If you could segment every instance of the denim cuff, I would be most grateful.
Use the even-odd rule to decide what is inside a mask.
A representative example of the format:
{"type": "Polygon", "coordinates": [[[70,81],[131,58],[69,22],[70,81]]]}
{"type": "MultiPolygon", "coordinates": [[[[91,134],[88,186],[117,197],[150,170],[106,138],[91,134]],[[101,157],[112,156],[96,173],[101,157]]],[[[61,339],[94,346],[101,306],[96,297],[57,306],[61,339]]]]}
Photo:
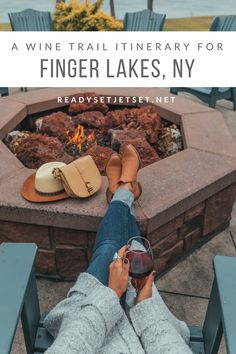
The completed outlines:
{"type": "Polygon", "coordinates": [[[115,193],[111,202],[116,201],[120,201],[127,205],[130,209],[131,214],[135,216],[134,205],[133,207],[134,199],[134,194],[126,189],[119,188],[115,193]]]}

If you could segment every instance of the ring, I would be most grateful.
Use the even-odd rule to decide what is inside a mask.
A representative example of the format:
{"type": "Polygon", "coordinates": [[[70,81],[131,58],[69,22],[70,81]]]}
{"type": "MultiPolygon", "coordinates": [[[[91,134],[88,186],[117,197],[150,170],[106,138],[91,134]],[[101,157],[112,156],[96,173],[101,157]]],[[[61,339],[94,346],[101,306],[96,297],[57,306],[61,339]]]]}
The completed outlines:
{"type": "Polygon", "coordinates": [[[123,258],[119,256],[117,252],[115,252],[113,257],[113,261],[115,261],[119,259],[121,259],[123,258]]]}

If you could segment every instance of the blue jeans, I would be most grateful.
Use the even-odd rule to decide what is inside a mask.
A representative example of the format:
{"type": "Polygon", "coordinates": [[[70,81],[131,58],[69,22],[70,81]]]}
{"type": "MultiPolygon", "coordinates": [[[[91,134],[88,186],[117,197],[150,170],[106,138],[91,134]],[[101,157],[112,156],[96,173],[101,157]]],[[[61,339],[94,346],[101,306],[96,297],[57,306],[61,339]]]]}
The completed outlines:
{"type": "Polygon", "coordinates": [[[87,271],[89,273],[98,279],[103,285],[108,286],[109,266],[113,259],[114,253],[126,244],[129,238],[141,235],[135,219],[133,204],[134,198],[132,193],[124,189],[121,189],[116,192],[110,205],[99,227],[94,246],[92,259],[87,271]]]}

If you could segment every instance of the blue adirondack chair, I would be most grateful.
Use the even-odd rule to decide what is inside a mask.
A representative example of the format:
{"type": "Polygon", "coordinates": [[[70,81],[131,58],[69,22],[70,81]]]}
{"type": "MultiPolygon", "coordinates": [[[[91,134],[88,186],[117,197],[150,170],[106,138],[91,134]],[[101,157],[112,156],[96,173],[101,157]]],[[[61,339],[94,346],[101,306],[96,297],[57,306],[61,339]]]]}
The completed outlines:
{"type": "Polygon", "coordinates": [[[166,16],[165,14],[158,14],[149,10],[145,10],[141,11],[132,13],[126,13],[124,19],[124,31],[161,31],[163,28],[166,16]]]}
{"type": "MultiPolygon", "coordinates": [[[[53,339],[43,326],[43,317],[40,313],[34,270],[34,263],[37,251],[36,244],[3,243],[0,247],[0,348],[1,354],[9,354],[10,352],[16,329],[20,315],[22,324],[26,346],[27,354],[37,354],[42,353],[53,343],[53,339]]],[[[222,336],[224,334],[228,354],[235,354],[236,344],[236,324],[235,320],[236,308],[236,257],[215,256],[213,263],[215,276],[203,328],[195,326],[190,327],[191,334],[190,343],[191,350],[197,354],[217,354],[222,336]]]]}
{"type": "Polygon", "coordinates": [[[38,11],[31,9],[27,9],[20,12],[10,13],[8,15],[10,20],[11,26],[13,31],[53,31],[52,20],[50,12],[44,12],[38,11]]]}
{"type": "Polygon", "coordinates": [[[236,15],[230,15],[228,16],[218,16],[214,18],[210,27],[210,31],[236,31],[236,15]]]}
{"type": "MultiPolygon", "coordinates": [[[[10,13],[8,15],[10,20],[11,26],[13,31],[52,31],[53,27],[52,20],[50,12],[43,12],[31,9],[26,9],[20,12],[10,13]]],[[[27,88],[21,88],[21,91],[27,91],[27,88]]]]}
{"type": "Polygon", "coordinates": [[[9,95],[9,91],[7,87],[0,87],[0,95],[3,96],[8,96],[9,95]]]}
{"type": "Polygon", "coordinates": [[[191,94],[192,94],[200,99],[204,102],[208,104],[210,108],[215,108],[216,104],[217,101],[220,100],[225,99],[229,100],[233,102],[233,109],[236,110],[236,88],[231,88],[227,87],[217,88],[192,87],[193,88],[188,87],[184,88],[180,87],[181,88],[171,88],[170,91],[173,94],[178,94],[178,92],[187,92],[191,94]]]}
{"type": "MultiPolygon", "coordinates": [[[[215,108],[217,100],[227,99],[233,102],[233,109],[236,110],[236,88],[231,88],[227,87],[221,88],[201,88],[203,87],[195,88],[182,88],[184,87],[176,88],[170,88],[170,92],[174,94],[178,94],[178,92],[187,92],[196,96],[204,102],[208,104],[210,107],[215,108]]],[[[210,27],[209,31],[236,31],[236,15],[231,15],[229,16],[218,16],[214,18],[210,27]]]]}

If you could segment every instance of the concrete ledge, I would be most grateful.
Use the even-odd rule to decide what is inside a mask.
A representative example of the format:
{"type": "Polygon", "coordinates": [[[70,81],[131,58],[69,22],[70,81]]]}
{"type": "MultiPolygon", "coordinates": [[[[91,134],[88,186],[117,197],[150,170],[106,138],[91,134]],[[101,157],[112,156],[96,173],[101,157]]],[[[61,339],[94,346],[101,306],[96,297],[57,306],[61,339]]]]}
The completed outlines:
{"type": "Polygon", "coordinates": [[[58,108],[66,106],[66,104],[58,103],[58,96],[67,96],[72,97],[81,90],[80,89],[72,88],[67,89],[63,88],[53,88],[53,90],[50,88],[46,89],[42,89],[26,92],[28,93],[21,93],[10,96],[9,100],[14,101],[13,105],[20,104],[27,106],[27,115],[32,114],[58,108]]]}
{"type": "Polygon", "coordinates": [[[2,183],[7,179],[11,178],[11,177],[16,175],[21,171],[19,170],[25,169],[25,168],[19,160],[15,158],[15,157],[1,140],[0,143],[0,162],[1,160],[0,166],[1,164],[0,173],[0,182],[2,183]]]}
{"type": "Polygon", "coordinates": [[[200,151],[193,149],[187,149],[175,155],[148,166],[141,170],[139,176],[144,192],[139,201],[141,207],[148,220],[148,234],[155,229],[203,201],[220,190],[228,186],[236,181],[236,161],[229,158],[206,152],[200,151]]]}
{"type": "Polygon", "coordinates": [[[26,117],[27,113],[27,111],[26,104],[17,102],[13,102],[10,98],[6,97],[0,99],[0,110],[1,114],[0,125],[0,139],[3,139],[6,135],[8,133],[13,129],[26,117]]]}
{"type": "Polygon", "coordinates": [[[191,114],[184,114],[181,119],[181,125],[185,148],[193,148],[214,153],[225,156],[236,158],[236,144],[234,140],[230,134],[225,124],[223,117],[221,113],[215,110],[210,112],[191,114]]]}
{"type": "MultiPolygon", "coordinates": [[[[107,184],[106,178],[102,177],[103,181],[101,190],[95,195],[88,199],[70,199],[49,203],[30,203],[23,198],[20,193],[24,180],[35,171],[23,168],[10,179],[6,179],[0,186],[0,220],[3,220],[17,222],[25,222],[30,224],[43,225],[90,231],[97,231],[99,224],[107,209],[107,203],[105,195],[107,184]]],[[[136,207],[137,218],[143,229],[146,219],[139,206],[136,207]]]]}

